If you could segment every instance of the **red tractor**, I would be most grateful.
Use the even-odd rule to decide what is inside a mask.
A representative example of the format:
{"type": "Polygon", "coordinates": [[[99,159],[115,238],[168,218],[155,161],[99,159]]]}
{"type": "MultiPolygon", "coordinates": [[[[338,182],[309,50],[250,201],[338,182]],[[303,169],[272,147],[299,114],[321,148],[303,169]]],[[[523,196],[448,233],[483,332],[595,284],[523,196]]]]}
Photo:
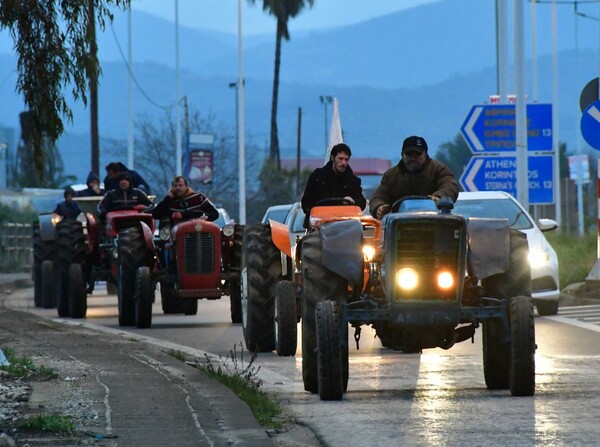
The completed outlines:
{"type": "Polygon", "coordinates": [[[231,304],[231,322],[241,323],[240,278],[241,250],[244,226],[236,224],[226,224],[222,229],[215,223],[198,218],[183,221],[181,213],[174,213],[171,221],[162,222],[157,243],[157,268],[155,277],[160,284],[162,307],[165,314],[180,313],[194,316],[197,312],[199,299],[219,299],[225,295],[229,295],[231,304]]]}
{"type": "Polygon", "coordinates": [[[93,211],[98,202],[98,198],[76,199],[84,211],[77,220],[63,220],[58,223],[56,239],[59,269],[59,277],[57,295],[57,310],[60,317],[85,318],[87,310],[87,295],[93,292],[96,281],[107,281],[107,284],[117,284],[117,289],[119,308],[119,325],[123,326],[136,325],[140,327],[148,327],[152,308],[144,302],[137,300],[136,290],[153,286],[148,272],[153,269],[155,261],[155,252],[153,240],[154,220],[151,214],[142,212],[144,205],[134,210],[124,210],[108,212],[104,226],[93,211]]]}

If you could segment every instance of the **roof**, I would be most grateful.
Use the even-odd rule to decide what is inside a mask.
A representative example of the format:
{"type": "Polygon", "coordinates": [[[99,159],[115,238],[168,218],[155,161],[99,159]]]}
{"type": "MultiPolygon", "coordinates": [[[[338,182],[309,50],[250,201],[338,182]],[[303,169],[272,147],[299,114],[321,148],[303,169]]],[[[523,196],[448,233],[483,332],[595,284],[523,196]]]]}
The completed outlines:
{"type": "MultiPolygon", "coordinates": [[[[391,160],[379,158],[364,158],[352,157],[350,161],[350,165],[355,175],[383,175],[392,165],[391,160]]],[[[317,159],[301,159],[300,170],[308,169],[313,170],[322,167],[324,164],[323,158],[317,159]]],[[[281,159],[281,165],[282,169],[291,170],[295,170],[297,165],[297,159],[281,159]]]]}

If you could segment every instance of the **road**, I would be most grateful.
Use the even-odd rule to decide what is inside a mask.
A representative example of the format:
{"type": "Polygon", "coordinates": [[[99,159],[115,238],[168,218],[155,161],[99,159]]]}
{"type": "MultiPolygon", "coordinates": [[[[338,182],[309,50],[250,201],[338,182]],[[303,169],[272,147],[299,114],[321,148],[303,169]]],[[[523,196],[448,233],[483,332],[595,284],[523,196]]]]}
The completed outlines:
{"type": "MultiPolygon", "coordinates": [[[[399,445],[424,446],[459,446],[468,445],[533,446],[537,445],[570,446],[598,444],[600,426],[597,422],[600,402],[600,306],[561,308],[558,317],[536,317],[536,394],[532,397],[511,397],[508,391],[488,391],[484,384],[480,330],[473,343],[464,342],[446,351],[439,349],[427,350],[422,354],[404,354],[381,348],[371,329],[363,328],[359,350],[350,345],[350,381],[342,402],[321,402],[317,396],[304,392],[301,377],[301,348],[295,358],[280,358],[274,354],[260,354],[257,359],[264,390],[278,399],[301,422],[312,428],[324,444],[332,447],[354,445],[384,446],[399,445]]],[[[104,295],[99,289],[88,301],[88,317],[84,320],[63,320],[71,324],[89,324],[104,330],[136,334],[196,352],[200,355],[205,351],[226,357],[232,348],[243,340],[241,325],[229,323],[229,299],[200,302],[197,316],[168,316],[162,314],[158,295],[151,329],[120,328],[117,323],[116,297],[104,295]]],[[[49,318],[57,318],[54,310],[32,309],[32,289],[16,294],[10,306],[24,308],[49,318]]]]}

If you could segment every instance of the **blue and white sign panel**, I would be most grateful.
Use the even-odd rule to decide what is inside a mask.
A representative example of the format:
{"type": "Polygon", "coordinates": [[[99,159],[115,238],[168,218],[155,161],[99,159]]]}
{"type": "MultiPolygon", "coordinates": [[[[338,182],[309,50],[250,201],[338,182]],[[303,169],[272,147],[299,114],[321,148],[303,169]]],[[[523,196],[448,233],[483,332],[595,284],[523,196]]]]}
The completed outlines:
{"type": "Polygon", "coordinates": [[[582,135],[587,143],[594,149],[600,150],[600,100],[596,100],[587,107],[584,112],[581,119],[581,129],[582,135]]]}
{"type": "MultiPolygon", "coordinates": [[[[460,178],[460,182],[465,191],[505,191],[517,198],[516,156],[492,156],[472,157],[460,178]]],[[[529,204],[552,204],[554,195],[553,174],[553,155],[540,155],[538,156],[528,156],[528,163],[529,204]]]]}
{"type": "MultiPolygon", "coordinates": [[[[461,132],[471,151],[476,154],[511,152],[516,152],[516,122],[515,117],[516,109],[514,104],[473,105],[461,128],[461,132]]],[[[529,152],[552,151],[552,104],[527,104],[527,144],[529,152]]]]}

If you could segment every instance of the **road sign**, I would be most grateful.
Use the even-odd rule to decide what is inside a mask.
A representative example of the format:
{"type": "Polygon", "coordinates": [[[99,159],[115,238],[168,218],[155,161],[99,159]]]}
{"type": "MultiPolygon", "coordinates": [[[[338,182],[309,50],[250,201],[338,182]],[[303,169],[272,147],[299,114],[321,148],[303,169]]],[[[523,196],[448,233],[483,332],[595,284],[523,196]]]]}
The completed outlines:
{"type": "MultiPolygon", "coordinates": [[[[465,191],[505,191],[517,198],[516,156],[473,156],[459,180],[465,191]]],[[[529,204],[554,204],[553,162],[553,155],[537,155],[528,157],[529,204]]]]}
{"type": "Polygon", "coordinates": [[[580,95],[580,108],[583,113],[587,107],[593,102],[599,100],[599,79],[598,77],[587,83],[580,95]]]}
{"type": "Polygon", "coordinates": [[[600,100],[596,100],[587,107],[584,112],[581,119],[581,129],[582,135],[588,144],[595,149],[600,150],[600,100]]]}
{"type": "MultiPolygon", "coordinates": [[[[473,106],[463,124],[461,128],[461,132],[471,151],[475,154],[510,152],[516,152],[516,145],[515,104],[489,104],[473,106]]],[[[552,104],[527,104],[527,139],[528,151],[552,151],[552,104]]]]}

